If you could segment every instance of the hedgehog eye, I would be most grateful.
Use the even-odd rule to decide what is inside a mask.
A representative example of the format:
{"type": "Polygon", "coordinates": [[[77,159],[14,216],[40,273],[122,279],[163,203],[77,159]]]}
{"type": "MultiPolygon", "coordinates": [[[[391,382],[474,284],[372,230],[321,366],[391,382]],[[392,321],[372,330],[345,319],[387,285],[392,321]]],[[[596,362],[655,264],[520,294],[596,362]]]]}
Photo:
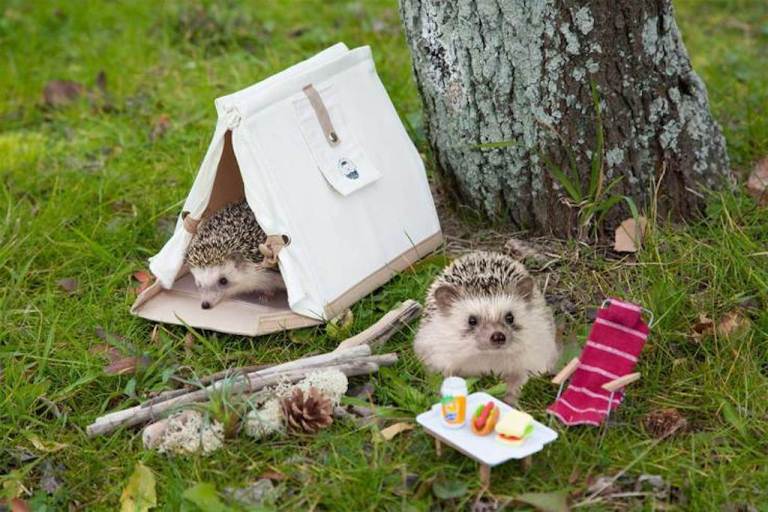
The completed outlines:
{"type": "Polygon", "coordinates": [[[221,277],[218,281],[219,285],[224,286],[226,286],[228,283],[228,279],[225,277],[221,277]]]}
{"type": "Polygon", "coordinates": [[[478,324],[478,320],[476,316],[472,315],[470,315],[468,319],[468,325],[472,327],[476,326],[478,324]]]}
{"type": "Polygon", "coordinates": [[[514,323],[514,316],[511,312],[507,312],[505,316],[505,319],[506,323],[510,325],[514,323]]]}

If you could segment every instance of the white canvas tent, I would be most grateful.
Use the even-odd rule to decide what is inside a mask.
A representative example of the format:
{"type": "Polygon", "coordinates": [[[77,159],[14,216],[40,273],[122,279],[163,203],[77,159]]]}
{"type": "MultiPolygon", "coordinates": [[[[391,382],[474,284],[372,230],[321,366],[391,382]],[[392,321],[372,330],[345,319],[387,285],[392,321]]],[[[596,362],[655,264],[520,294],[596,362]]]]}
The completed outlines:
{"type": "Polygon", "coordinates": [[[368,46],[351,50],[339,43],[313,57],[246,89],[215,100],[218,119],[212,140],[170,240],[149,263],[157,282],[138,297],[131,311],[147,319],[247,335],[255,335],[316,324],[333,317],[442,244],[440,227],[421,157],[410,140],[378,76],[368,46]],[[184,255],[197,223],[211,212],[245,197],[263,231],[287,242],[276,254],[288,294],[266,303],[251,296],[226,300],[209,310],[203,310],[193,281],[184,264],[184,255]]]}

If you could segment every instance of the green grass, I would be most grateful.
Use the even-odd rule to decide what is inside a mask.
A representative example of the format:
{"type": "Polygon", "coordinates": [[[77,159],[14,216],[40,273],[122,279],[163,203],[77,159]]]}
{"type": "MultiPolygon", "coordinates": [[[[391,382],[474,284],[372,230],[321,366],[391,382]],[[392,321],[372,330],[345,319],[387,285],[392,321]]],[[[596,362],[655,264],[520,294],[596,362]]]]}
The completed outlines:
{"type": "MultiPolygon", "coordinates": [[[[474,464],[453,451],[436,460],[429,437],[415,429],[387,443],[376,442],[375,428],[339,423],[314,438],[283,437],[261,442],[239,439],[211,457],[170,458],[143,450],[136,430],[88,440],[83,428],[105,410],[132,405],[149,393],[168,387],[166,368],[205,374],[229,365],[279,361],[335,346],[322,328],[255,339],[209,333],[191,351],[183,350],[184,327],[169,327],[151,342],[151,324],[127,314],[133,298],[131,276],[164,243],[210,137],[214,115],[212,99],[265,77],[337,41],[372,45],[379,72],[403,119],[418,119],[420,107],[394,1],[352,3],[308,1],[290,3],[80,2],[75,3],[6,1],[0,9],[0,285],[0,471],[5,494],[14,482],[22,482],[39,510],[66,510],[69,503],[84,510],[114,510],[135,463],[142,460],[156,475],[160,510],[181,509],[183,491],[203,480],[221,488],[248,483],[270,468],[286,473],[279,504],[286,509],[428,509],[439,504],[428,485],[432,479],[466,481],[469,493],[444,507],[464,507],[480,493],[474,464]],[[102,359],[88,350],[97,343],[96,326],[121,335],[156,363],[133,378],[104,375],[102,359]],[[55,111],[41,107],[41,92],[49,79],[73,79],[93,89],[97,72],[106,72],[108,98],[95,94],[55,111]],[[40,490],[39,478],[48,462],[62,466],[57,476],[64,484],[50,497],[40,490]],[[29,435],[68,446],[48,454],[34,447],[29,435]],[[162,114],[171,120],[165,136],[151,141],[150,132],[162,114]],[[56,283],[62,278],[77,278],[77,291],[69,296],[56,283]],[[403,493],[403,477],[417,474],[422,485],[403,493]]],[[[645,378],[634,388],[602,441],[594,429],[561,430],[561,439],[538,457],[527,475],[514,463],[494,470],[493,496],[569,489],[578,503],[591,479],[625,470],[630,479],[644,473],[660,474],[685,497],[678,509],[705,510],[750,503],[762,510],[768,507],[768,260],[768,212],[739,194],[712,198],[706,219],[688,226],[657,225],[639,259],[618,261],[573,242],[563,244],[564,261],[550,268],[548,292],[566,295],[577,307],[574,315],[564,316],[566,335],[582,341],[588,325],[587,309],[612,292],[647,305],[661,317],[639,366],[645,378]],[[691,327],[701,312],[714,319],[746,303],[751,326],[739,335],[692,340],[691,327]],[[690,430],[655,445],[641,426],[645,413],[663,407],[677,407],[689,419],[690,430]]],[[[724,127],[734,168],[742,175],[756,158],[768,154],[768,8],[759,0],[675,1],[690,57],[708,85],[713,110],[724,127]]],[[[402,352],[402,361],[373,378],[386,421],[407,420],[434,398],[439,380],[425,374],[410,352],[410,331],[393,338],[388,348],[402,352]]],[[[421,296],[443,261],[432,259],[401,275],[354,307],[354,333],[364,328],[402,299],[421,296]]],[[[539,418],[555,392],[542,378],[527,384],[521,404],[539,418]]],[[[653,508],[659,504],[648,498],[597,503],[583,509],[653,508]]],[[[489,377],[477,387],[497,384],[489,377]]]]}

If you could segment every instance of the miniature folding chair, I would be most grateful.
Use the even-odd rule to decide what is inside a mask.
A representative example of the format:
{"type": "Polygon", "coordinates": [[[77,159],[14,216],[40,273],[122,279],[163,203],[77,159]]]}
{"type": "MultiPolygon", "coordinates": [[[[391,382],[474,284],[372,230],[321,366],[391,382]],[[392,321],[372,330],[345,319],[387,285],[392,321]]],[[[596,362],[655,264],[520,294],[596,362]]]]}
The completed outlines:
{"type": "Polygon", "coordinates": [[[552,379],[552,383],[559,385],[557,397],[554,403],[548,407],[547,412],[569,426],[583,424],[600,426],[623,400],[624,387],[640,378],[640,373],[634,371],[641,351],[649,334],[649,326],[653,324],[653,314],[645,308],[615,299],[607,299],[600,308],[584,348],[580,356],[572,360],[552,379]],[[641,317],[644,311],[649,314],[649,325],[641,317]],[[567,389],[563,390],[570,377],[567,389]]]}

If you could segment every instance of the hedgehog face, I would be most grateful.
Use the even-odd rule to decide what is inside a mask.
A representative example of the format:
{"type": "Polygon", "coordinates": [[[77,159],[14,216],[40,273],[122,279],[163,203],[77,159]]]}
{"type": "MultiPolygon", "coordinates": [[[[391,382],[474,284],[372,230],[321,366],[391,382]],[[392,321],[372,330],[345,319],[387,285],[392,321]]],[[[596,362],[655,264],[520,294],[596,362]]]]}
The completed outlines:
{"type": "Polygon", "coordinates": [[[209,310],[225,298],[252,290],[246,262],[226,261],[218,265],[202,267],[191,267],[190,270],[193,275],[201,297],[201,307],[209,310]]]}
{"type": "Polygon", "coordinates": [[[465,297],[455,287],[447,285],[436,290],[435,294],[442,322],[446,322],[455,336],[455,342],[465,350],[473,349],[483,351],[515,350],[519,348],[519,343],[526,328],[528,301],[517,294],[503,293],[477,297],[465,297]]]}

